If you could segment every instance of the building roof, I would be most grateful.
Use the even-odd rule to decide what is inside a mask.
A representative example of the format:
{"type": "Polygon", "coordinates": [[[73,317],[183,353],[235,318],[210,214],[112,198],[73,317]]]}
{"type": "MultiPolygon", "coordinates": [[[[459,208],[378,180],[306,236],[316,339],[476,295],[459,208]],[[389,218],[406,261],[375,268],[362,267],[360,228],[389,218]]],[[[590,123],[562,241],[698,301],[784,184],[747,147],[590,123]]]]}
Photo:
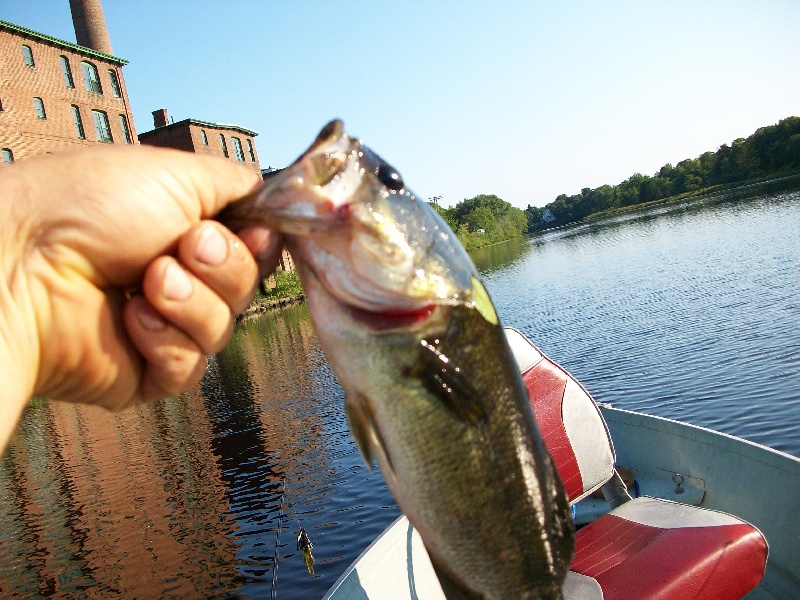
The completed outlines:
{"type": "Polygon", "coordinates": [[[186,124],[195,125],[202,127],[237,131],[255,138],[259,133],[236,125],[226,124],[221,124],[203,121],[191,118],[187,118],[177,122],[171,123],[165,126],[155,128],[155,129],[145,132],[139,134],[139,137],[146,136],[153,133],[186,124]]]}
{"type": "Polygon", "coordinates": [[[128,64],[127,60],[86,47],[53,37],[6,21],[0,20],[0,30],[5,29],[33,39],[86,55],[105,60],[120,65],[128,64]]]}

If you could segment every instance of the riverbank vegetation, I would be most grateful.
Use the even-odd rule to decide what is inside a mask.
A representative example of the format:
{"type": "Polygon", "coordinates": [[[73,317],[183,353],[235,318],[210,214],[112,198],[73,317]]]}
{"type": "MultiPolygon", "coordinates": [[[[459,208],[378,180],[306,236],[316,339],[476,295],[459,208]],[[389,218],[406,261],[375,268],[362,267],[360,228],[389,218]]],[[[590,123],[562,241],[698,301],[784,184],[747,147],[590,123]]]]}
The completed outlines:
{"type": "Polygon", "coordinates": [[[304,294],[297,270],[284,270],[279,268],[275,273],[263,279],[261,287],[256,293],[254,298],[249,307],[237,317],[239,320],[251,318],[267,311],[291,305],[304,299],[304,294]]]}
{"type": "Polygon", "coordinates": [[[455,233],[467,251],[507,240],[513,237],[520,236],[528,231],[528,217],[524,211],[516,207],[494,195],[479,195],[472,198],[463,200],[453,207],[449,208],[444,208],[436,204],[431,205],[443,218],[455,233]]]}
{"type": "Polygon", "coordinates": [[[761,128],[747,138],[738,138],[729,145],[724,144],[715,152],[706,152],[694,159],[686,159],[674,166],[668,163],[652,176],[637,173],[617,185],[604,185],[594,189],[585,188],[578,194],[570,196],[562,194],[543,208],[528,206],[526,210],[530,232],[582,220],[595,214],[679,196],[693,194],[720,187],[732,187],[756,180],[765,180],[800,173],[800,117],[793,116],[782,120],[777,124],[761,128]]]}

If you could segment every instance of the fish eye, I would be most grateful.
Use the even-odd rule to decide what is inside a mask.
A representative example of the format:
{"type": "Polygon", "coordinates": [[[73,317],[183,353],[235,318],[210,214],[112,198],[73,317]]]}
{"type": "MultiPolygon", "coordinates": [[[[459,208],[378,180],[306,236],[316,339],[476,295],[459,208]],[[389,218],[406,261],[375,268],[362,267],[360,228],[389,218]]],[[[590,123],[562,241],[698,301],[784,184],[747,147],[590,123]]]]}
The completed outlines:
{"type": "Polygon", "coordinates": [[[381,162],[377,170],[376,176],[380,182],[390,190],[398,191],[404,188],[404,183],[400,174],[395,169],[385,162],[381,162]]]}

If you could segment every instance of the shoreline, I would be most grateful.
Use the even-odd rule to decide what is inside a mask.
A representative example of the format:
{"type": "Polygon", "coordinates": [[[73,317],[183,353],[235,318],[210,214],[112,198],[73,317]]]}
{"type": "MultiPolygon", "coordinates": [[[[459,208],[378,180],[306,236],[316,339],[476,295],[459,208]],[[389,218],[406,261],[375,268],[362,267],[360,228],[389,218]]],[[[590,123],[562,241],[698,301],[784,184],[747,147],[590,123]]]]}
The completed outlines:
{"type": "Polygon", "coordinates": [[[740,191],[745,191],[775,184],[787,183],[793,180],[797,180],[795,185],[785,188],[790,189],[800,188],[800,171],[779,177],[754,179],[738,183],[722,184],[701,189],[647,202],[635,204],[629,206],[612,208],[588,215],[576,223],[584,223],[639,209],[652,207],[664,204],[671,204],[701,198],[719,193],[732,193],[740,191]]]}
{"type": "Polygon", "coordinates": [[[577,225],[590,223],[619,215],[648,209],[662,205],[667,205],[696,200],[712,197],[717,194],[728,194],[745,193],[758,190],[758,188],[775,185],[783,186],[773,191],[788,191],[800,188],[800,172],[794,172],[778,177],[753,179],[738,183],[722,184],[651,201],[622,207],[611,208],[588,215],[579,220],[551,227],[529,231],[528,235],[537,235],[577,225]],[[790,182],[793,185],[785,185],[790,182]]]}
{"type": "Polygon", "coordinates": [[[279,298],[268,298],[260,297],[253,300],[249,307],[235,317],[235,322],[237,323],[257,318],[268,312],[280,310],[299,303],[305,300],[304,293],[297,296],[290,296],[279,298]]]}

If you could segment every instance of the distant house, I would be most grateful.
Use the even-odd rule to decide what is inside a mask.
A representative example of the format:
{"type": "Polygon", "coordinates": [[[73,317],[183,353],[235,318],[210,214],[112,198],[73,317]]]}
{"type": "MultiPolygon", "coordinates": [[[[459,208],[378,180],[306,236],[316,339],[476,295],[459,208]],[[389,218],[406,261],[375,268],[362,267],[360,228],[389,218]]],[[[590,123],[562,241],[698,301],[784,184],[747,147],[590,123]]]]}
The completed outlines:
{"type": "Polygon", "coordinates": [[[199,154],[210,154],[241,162],[258,173],[262,175],[254,140],[258,133],[239,126],[214,123],[188,118],[170,124],[166,108],[153,111],[154,129],[140,134],[137,139],[142,144],[179,149],[199,154]]]}
{"type": "Polygon", "coordinates": [[[127,61],[111,55],[111,47],[101,9],[96,1],[99,12],[92,13],[90,22],[86,24],[86,14],[72,10],[78,44],[69,42],[4,21],[0,21],[0,145],[3,163],[77,147],[116,143],[127,144],[135,143],[136,133],[122,71],[127,61]]]}
{"type": "Polygon", "coordinates": [[[549,208],[548,208],[543,211],[542,215],[542,219],[543,221],[548,223],[553,221],[557,219],[556,218],[555,216],[549,208]]]}

